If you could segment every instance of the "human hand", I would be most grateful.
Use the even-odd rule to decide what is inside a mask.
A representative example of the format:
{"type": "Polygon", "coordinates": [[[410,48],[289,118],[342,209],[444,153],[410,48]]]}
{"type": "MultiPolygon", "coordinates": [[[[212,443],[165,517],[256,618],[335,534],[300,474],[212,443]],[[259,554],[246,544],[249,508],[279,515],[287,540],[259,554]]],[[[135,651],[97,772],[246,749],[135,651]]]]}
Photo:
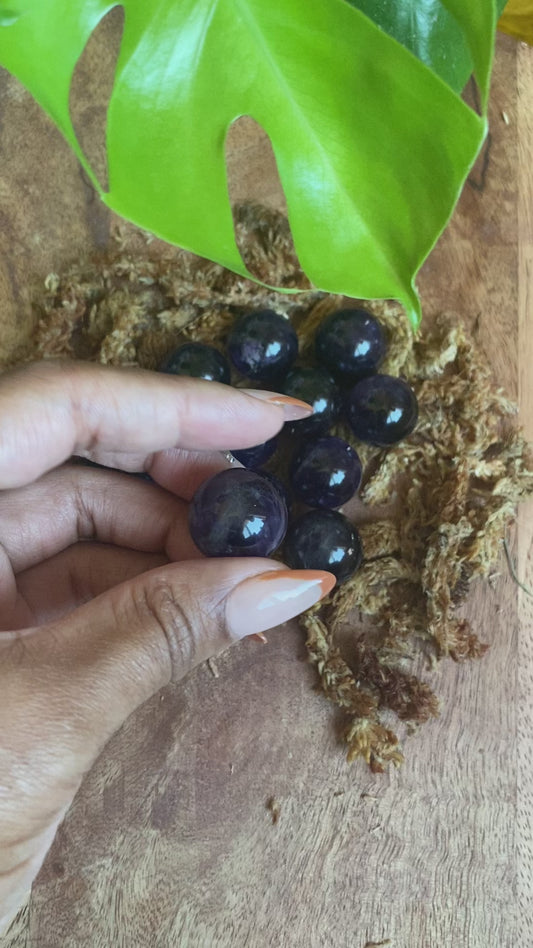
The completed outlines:
{"type": "Polygon", "coordinates": [[[187,528],[188,502],[201,481],[227,466],[220,450],[248,447],[272,437],[288,418],[303,417],[307,410],[286,396],[238,390],[228,386],[129,369],[114,369],[90,364],[44,362],[0,376],[0,934],[20,907],[81,781],[110,737],[139,705],[172,680],[180,680],[192,667],[242,638],[283,622],[309,607],[331,589],[335,581],[331,573],[287,570],[282,564],[262,558],[203,559],[192,542],[187,528]],[[77,455],[119,470],[95,468],[67,462],[77,455]],[[154,483],[121,472],[148,472],[154,483]]]}

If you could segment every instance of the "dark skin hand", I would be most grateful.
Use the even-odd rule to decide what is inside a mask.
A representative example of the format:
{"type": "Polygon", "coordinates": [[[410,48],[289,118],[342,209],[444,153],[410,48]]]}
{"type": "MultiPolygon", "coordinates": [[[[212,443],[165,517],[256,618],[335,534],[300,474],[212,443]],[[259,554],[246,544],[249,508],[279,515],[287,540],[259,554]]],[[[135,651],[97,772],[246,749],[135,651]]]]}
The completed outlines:
{"type": "Polygon", "coordinates": [[[335,582],[330,573],[288,570],[283,564],[260,558],[204,559],[196,548],[187,528],[188,504],[198,484],[229,464],[220,452],[262,442],[273,436],[288,418],[306,417],[307,407],[274,393],[250,393],[214,383],[134,370],[54,361],[32,365],[0,376],[0,935],[20,908],[83,778],[112,734],[137,707],[172,680],[179,680],[196,665],[248,635],[279,624],[316,602],[335,582]],[[105,465],[106,470],[72,462],[74,455],[105,465]],[[152,482],[120,472],[148,472],[152,482]]]}

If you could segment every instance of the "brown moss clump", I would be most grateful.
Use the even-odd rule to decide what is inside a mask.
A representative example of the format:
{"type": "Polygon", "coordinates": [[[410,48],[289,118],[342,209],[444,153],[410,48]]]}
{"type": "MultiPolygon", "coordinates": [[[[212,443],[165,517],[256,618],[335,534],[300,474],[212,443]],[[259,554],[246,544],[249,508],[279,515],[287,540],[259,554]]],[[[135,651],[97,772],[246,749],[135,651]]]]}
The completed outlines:
{"type": "MultiPolygon", "coordinates": [[[[413,387],[419,400],[420,417],[416,432],[405,442],[386,450],[366,449],[367,470],[371,471],[361,492],[366,522],[359,526],[366,556],[362,568],[300,621],[307,631],[307,646],[317,666],[328,670],[324,692],[346,711],[347,723],[345,734],[350,759],[362,755],[375,771],[401,759],[397,737],[381,723],[385,710],[414,726],[439,713],[436,697],[426,683],[408,671],[420,654],[435,660],[448,656],[457,661],[482,657],[487,647],[457,611],[475,578],[489,576],[500,554],[507,526],[513,519],[517,503],[533,491],[533,477],[526,444],[511,420],[517,409],[494,385],[480,351],[463,327],[443,316],[429,332],[414,340],[405,321],[403,345],[390,354],[384,371],[404,376],[413,387]],[[370,624],[370,631],[354,630],[347,663],[341,662],[335,643],[342,626],[356,614],[360,628],[370,624]],[[372,699],[373,705],[364,712],[364,699],[372,699]]],[[[386,310],[378,314],[392,332],[391,314],[386,310]]]]}
{"type": "MultiPolygon", "coordinates": [[[[457,661],[481,657],[487,648],[457,611],[475,578],[488,576],[499,556],[505,532],[519,501],[533,491],[533,477],[524,440],[512,422],[515,408],[492,383],[490,371],[479,350],[456,319],[443,316],[430,330],[415,338],[399,305],[381,301],[370,306],[389,333],[389,351],[383,371],[402,376],[415,388],[421,414],[417,430],[407,441],[385,451],[358,444],[343,424],[336,431],[357,447],[367,472],[360,500],[347,510],[360,529],[366,558],[360,571],[302,617],[310,659],[315,663],[323,693],[343,711],[349,760],[362,756],[375,771],[402,760],[398,737],[387,723],[392,715],[412,727],[439,713],[437,697],[413,670],[421,655],[434,661],[447,656],[457,661]],[[348,627],[350,644],[341,650],[338,643],[348,627]]],[[[139,235],[127,238],[117,233],[116,248],[103,259],[71,267],[63,276],[49,275],[43,296],[36,300],[39,317],[34,348],[27,358],[66,356],[154,368],[169,350],[189,338],[223,344],[234,318],[251,306],[270,306],[290,315],[300,335],[302,359],[309,355],[314,331],[324,316],[345,303],[344,299],[314,291],[298,267],[286,222],[274,213],[248,206],[236,210],[238,241],[252,272],[273,284],[300,287],[301,295],[283,295],[241,278],[217,266],[139,235]]]]}

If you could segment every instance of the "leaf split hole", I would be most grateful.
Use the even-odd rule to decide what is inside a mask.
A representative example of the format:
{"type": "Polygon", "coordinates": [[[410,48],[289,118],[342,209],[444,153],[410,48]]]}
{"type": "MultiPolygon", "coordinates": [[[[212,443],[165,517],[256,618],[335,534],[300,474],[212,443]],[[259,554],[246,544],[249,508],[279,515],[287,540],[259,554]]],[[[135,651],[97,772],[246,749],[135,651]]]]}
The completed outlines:
{"type": "Polygon", "coordinates": [[[72,124],[79,144],[93,172],[104,191],[109,190],[109,182],[106,141],[107,115],[114,84],[116,68],[121,46],[124,27],[124,7],[116,6],[104,16],[89,38],[83,51],[75,67],[70,87],[69,108],[72,124]]]}
{"type": "Polygon", "coordinates": [[[483,117],[483,110],[481,102],[481,95],[479,86],[475,76],[473,74],[464,89],[461,97],[467,106],[468,105],[479,117],[483,117]]]}
{"type": "Polygon", "coordinates": [[[270,138],[263,128],[249,116],[241,116],[232,123],[226,136],[225,153],[228,189],[234,224],[236,243],[244,263],[252,275],[263,282],[273,285],[292,287],[294,270],[301,270],[287,218],[287,204],[270,138]],[[264,233],[259,235],[260,246],[254,245],[252,251],[247,238],[247,230],[242,226],[247,207],[252,215],[254,206],[282,214],[287,221],[286,232],[284,236],[286,243],[284,259],[290,261],[290,266],[285,273],[279,271],[280,254],[275,252],[267,226],[264,233]]]}

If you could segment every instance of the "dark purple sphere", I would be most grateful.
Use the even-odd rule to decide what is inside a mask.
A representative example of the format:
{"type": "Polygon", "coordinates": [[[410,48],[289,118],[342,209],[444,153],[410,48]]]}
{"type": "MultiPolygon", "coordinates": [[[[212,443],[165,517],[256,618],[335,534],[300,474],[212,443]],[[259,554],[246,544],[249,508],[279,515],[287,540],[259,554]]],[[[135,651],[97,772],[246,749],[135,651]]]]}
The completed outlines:
{"type": "Polygon", "coordinates": [[[359,379],[375,372],[386,354],[386,339],[382,328],[377,319],[364,309],[348,308],[333,313],[324,319],[316,334],[315,349],[317,360],[327,368],[337,378],[345,384],[352,384],[359,379]]]}
{"type": "Polygon", "coordinates": [[[295,497],[307,505],[314,507],[336,508],[347,502],[359,488],[362,475],[362,466],[358,453],[345,441],[335,436],[327,436],[304,444],[296,454],[291,465],[291,483],[295,497]]]}
{"type": "Polygon", "coordinates": [[[269,309],[252,312],[243,316],[237,321],[230,334],[227,343],[227,350],[231,360],[241,374],[254,380],[269,381],[283,376],[289,369],[298,354],[298,338],[293,326],[287,318],[269,309]]]}
{"type": "Polygon", "coordinates": [[[339,388],[330,373],[320,367],[296,367],[288,374],[283,383],[281,389],[283,393],[307,402],[313,407],[313,415],[299,421],[287,423],[288,430],[301,435],[312,434],[317,435],[326,432],[336,420],[340,410],[341,401],[339,388]]]}
{"type": "Polygon", "coordinates": [[[386,447],[395,444],[407,437],[415,428],[418,418],[418,404],[415,394],[405,381],[399,378],[381,374],[376,374],[357,383],[349,393],[346,400],[346,411],[351,428],[358,439],[369,444],[386,447]]]}
{"type": "Polygon", "coordinates": [[[231,450],[231,454],[245,467],[254,470],[262,466],[274,453],[276,449],[278,441],[277,435],[263,443],[249,448],[243,449],[231,450]]]}
{"type": "Polygon", "coordinates": [[[259,473],[271,483],[278,492],[289,511],[291,504],[291,500],[289,492],[286,486],[278,476],[267,470],[261,470],[259,473]]]}
{"type": "Polygon", "coordinates": [[[230,366],[225,356],[214,347],[196,342],[191,342],[178,347],[165,358],[160,367],[160,371],[169,374],[192,377],[229,384],[230,380],[230,366]]]}
{"type": "Polygon", "coordinates": [[[275,488],[267,479],[256,473],[242,468],[234,468],[219,472],[202,484],[193,497],[189,510],[189,526],[192,539],[204,555],[214,557],[253,556],[267,557],[278,548],[286,533],[288,517],[286,506],[275,488]]]}
{"type": "Polygon", "coordinates": [[[284,548],[284,560],[292,569],[312,569],[329,571],[337,577],[338,582],[342,582],[351,576],[361,565],[363,555],[360,538],[357,530],[343,514],[333,510],[316,509],[306,513],[291,524],[287,532],[284,548]]]}

